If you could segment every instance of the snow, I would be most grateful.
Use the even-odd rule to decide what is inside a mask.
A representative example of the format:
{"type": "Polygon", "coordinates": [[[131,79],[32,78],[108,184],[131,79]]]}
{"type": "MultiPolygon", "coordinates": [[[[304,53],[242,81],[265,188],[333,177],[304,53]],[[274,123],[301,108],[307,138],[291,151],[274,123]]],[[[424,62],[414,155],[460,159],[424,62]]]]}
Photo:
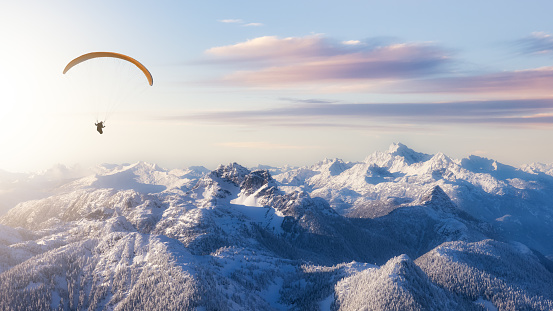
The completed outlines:
{"type": "Polygon", "coordinates": [[[461,222],[455,219],[447,219],[442,222],[443,224],[436,230],[441,234],[446,236],[450,236],[456,240],[463,240],[464,235],[468,230],[467,226],[461,222]]]}
{"type": "Polygon", "coordinates": [[[278,277],[272,281],[275,283],[270,284],[265,290],[261,291],[260,295],[274,308],[277,310],[288,310],[289,306],[284,305],[279,302],[280,296],[279,292],[283,285],[284,281],[281,277],[278,277]]]}
{"type": "Polygon", "coordinates": [[[513,241],[512,240],[511,245],[512,245],[519,251],[523,254],[531,254],[533,253],[530,248],[529,248],[525,245],[519,242],[513,241]]]}
{"type": "MultiPolygon", "coordinates": [[[[22,202],[0,219],[0,277],[8,278],[16,269],[25,275],[19,289],[44,290],[51,294],[51,307],[58,308],[62,299],[67,303],[68,289],[85,292],[87,297],[98,297],[97,305],[83,307],[117,309],[131,297],[134,291],[161,290],[155,296],[169,295],[165,303],[183,292],[194,304],[198,294],[193,289],[202,288],[203,301],[210,300],[235,308],[284,310],[307,307],[329,311],[334,301],[361,308],[368,301],[381,303],[387,288],[396,289],[415,298],[428,297],[477,297],[484,293],[445,296],[446,286],[430,286],[429,277],[438,282],[444,276],[439,268],[424,272],[417,267],[424,256],[464,269],[478,264],[466,261],[468,251],[504,259],[519,255],[527,262],[528,274],[543,277],[546,281],[527,281],[520,288],[547,288],[549,274],[530,249],[538,249],[547,256],[553,254],[550,230],[553,218],[553,165],[535,165],[517,169],[492,160],[473,156],[462,160],[452,159],[441,153],[430,155],[416,152],[401,144],[393,144],[388,151],[374,153],[361,162],[345,162],[339,159],[326,159],[313,165],[299,168],[258,167],[281,174],[272,177],[265,171],[251,171],[233,162],[210,172],[201,167],[166,170],[154,164],[142,162],[118,165],[103,165],[95,169],[95,173],[81,178],[60,167],[47,174],[32,176],[33,181],[66,178],[31,201],[22,202]],[[374,219],[362,220],[344,217],[348,212],[364,210],[374,219]],[[425,292],[411,286],[418,283],[428,285],[433,294],[426,297],[425,292]],[[491,243],[490,236],[507,241],[510,248],[491,243]],[[383,259],[370,257],[386,252],[391,255],[383,259]],[[355,260],[379,262],[380,267],[355,260]],[[358,242],[353,234],[366,235],[358,242]]],[[[491,302],[481,297],[474,302],[489,310],[498,310],[491,302]]],[[[13,175],[0,173],[5,180],[15,183],[13,175]]],[[[547,291],[538,303],[548,304],[547,291]]],[[[17,180],[30,179],[29,175],[16,175],[17,180]]],[[[495,271],[486,267],[485,275],[495,271]]],[[[473,287],[486,287],[484,282],[473,287]]],[[[203,304],[194,309],[207,309],[203,304]]],[[[460,301],[449,301],[453,306],[460,301]]]]}
{"type": "Polygon", "coordinates": [[[44,284],[40,283],[36,283],[32,281],[26,286],[25,290],[26,290],[30,291],[38,288],[42,285],[44,284]]]}
{"type": "Polygon", "coordinates": [[[251,207],[263,207],[263,206],[259,201],[255,194],[253,195],[245,195],[244,193],[240,193],[237,198],[234,199],[229,202],[232,204],[241,205],[251,207]]]}
{"type": "Polygon", "coordinates": [[[334,302],[334,294],[332,294],[330,295],[321,301],[319,303],[320,311],[331,311],[331,307],[333,302],[334,302]]]}
{"type": "Polygon", "coordinates": [[[498,311],[498,308],[494,306],[492,302],[484,299],[485,298],[479,297],[474,303],[479,305],[483,307],[485,310],[490,311],[498,311]]]}
{"type": "Polygon", "coordinates": [[[503,231],[511,239],[520,240],[524,243],[530,243],[529,247],[537,249],[545,254],[553,254],[553,245],[546,241],[552,238],[549,228],[553,223],[553,165],[534,165],[523,166],[519,169],[493,160],[471,155],[464,159],[453,159],[442,153],[431,155],[417,152],[399,143],[395,143],[385,152],[376,152],[370,155],[361,163],[350,163],[349,167],[332,174],[328,168],[331,163],[340,163],[340,159],[326,160],[315,165],[302,167],[273,177],[280,183],[279,187],[289,193],[300,189],[308,192],[311,196],[323,198],[340,214],[374,218],[385,215],[402,206],[420,204],[420,195],[439,185],[458,209],[466,212],[477,219],[492,223],[509,219],[511,224],[521,226],[516,230],[503,231]],[[536,219],[542,219],[539,224],[536,228],[536,219]]]}
{"type": "Polygon", "coordinates": [[[61,298],[58,292],[57,291],[53,291],[52,293],[51,304],[51,308],[55,310],[56,309],[60,306],[61,298]]]}
{"type": "Polygon", "coordinates": [[[277,212],[274,208],[262,206],[254,195],[250,196],[240,196],[237,198],[230,201],[232,209],[238,211],[247,217],[252,223],[261,224],[268,229],[273,231],[278,234],[283,232],[281,226],[284,219],[283,215],[277,212]]]}

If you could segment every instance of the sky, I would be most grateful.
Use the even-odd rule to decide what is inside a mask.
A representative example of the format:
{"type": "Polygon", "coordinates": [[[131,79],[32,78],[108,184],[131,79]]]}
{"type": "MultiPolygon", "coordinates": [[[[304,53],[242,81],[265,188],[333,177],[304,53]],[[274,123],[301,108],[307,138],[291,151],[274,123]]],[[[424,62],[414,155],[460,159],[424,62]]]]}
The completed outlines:
{"type": "Polygon", "coordinates": [[[0,2],[0,170],[19,172],[41,171],[58,164],[88,166],[104,163],[154,162],[167,169],[201,165],[211,169],[234,161],[248,167],[259,165],[310,165],[329,157],[358,162],[375,151],[385,151],[393,142],[400,142],[419,152],[432,154],[441,152],[455,159],[476,155],[516,166],[531,162],[553,163],[553,24],[550,17],[553,7],[552,1],[367,1],[165,1],[21,1],[0,2]],[[148,68],[154,79],[153,87],[132,67],[112,72],[114,66],[129,66],[113,62],[83,63],[62,74],[65,65],[77,56],[94,51],[112,51],[132,56],[148,68]],[[94,122],[104,119],[109,111],[103,135],[97,134],[94,122]],[[111,90],[99,83],[121,78],[122,84],[109,83],[111,90]]]}

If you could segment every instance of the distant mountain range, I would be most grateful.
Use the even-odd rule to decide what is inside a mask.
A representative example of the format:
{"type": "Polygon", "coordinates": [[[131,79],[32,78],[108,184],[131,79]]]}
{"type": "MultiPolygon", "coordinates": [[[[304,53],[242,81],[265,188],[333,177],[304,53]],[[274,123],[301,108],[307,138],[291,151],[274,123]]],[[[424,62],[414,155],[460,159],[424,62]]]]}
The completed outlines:
{"type": "Polygon", "coordinates": [[[428,310],[553,310],[553,165],[533,164],[517,168],[476,156],[456,161],[440,153],[432,155],[417,152],[401,144],[392,144],[387,151],[374,153],[361,162],[345,162],[339,159],[327,159],[308,167],[258,167],[249,169],[234,162],[211,171],[202,167],[168,170],[146,163],[100,166],[88,172],[59,166],[47,172],[31,175],[0,172],[1,197],[6,203],[22,201],[0,218],[0,310],[9,310],[428,310]]]}

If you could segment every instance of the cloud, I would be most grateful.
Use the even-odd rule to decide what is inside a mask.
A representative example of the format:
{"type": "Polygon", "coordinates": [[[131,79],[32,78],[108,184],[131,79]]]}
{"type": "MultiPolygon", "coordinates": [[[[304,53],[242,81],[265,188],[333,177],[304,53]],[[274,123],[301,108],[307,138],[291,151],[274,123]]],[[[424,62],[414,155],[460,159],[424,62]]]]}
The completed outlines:
{"type": "Polygon", "coordinates": [[[384,79],[406,79],[418,77],[427,77],[434,74],[448,72],[448,68],[451,63],[449,52],[432,44],[420,43],[380,45],[368,44],[358,41],[337,42],[320,35],[281,38],[273,36],[260,37],[232,45],[210,48],[206,54],[220,61],[231,63],[242,63],[257,64],[256,68],[252,70],[234,72],[225,76],[222,80],[227,83],[243,85],[260,86],[273,86],[326,81],[369,80],[384,79]]]}
{"type": "MultiPolygon", "coordinates": [[[[193,121],[223,123],[245,126],[304,127],[315,127],[376,130],[381,131],[402,131],[423,130],[429,125],[474,124],[499,125],[519,125],[523,126],[544,125],[553,126],[553,99],[473,101],[437,103],[367,103],[363,104],[341,103],[325,103],[318,100],[302,100],[288,99],[292,104],[286,107],[251,110],[244,110],[209,112],[192,115],[183,116],[182,120],[193,121]]],[[[172,120],[181,120],[178,115],[165,118],[172,120]]]]}
{"type": "Polygon", "coordinates": [[[408,93],[447,93],[470,94],[495,94],[503,97],[508,96],[531,97],[535,98],[542,97],[550,97],[553,83],[553,67],[542,67],[542,68],[514,71],[508,71],[478,75],[455,77],[441,77],[441,78],[411,81],[402,85],[395,85],[393,90],[388,91],[396,91],[408,93]]]}
{"type": "MultiPolygon", "coordinates": [[[[274,36],[259,37],[236,44],[211,48],[205,52],[212,60],[221,63],[239,65],[240,69],[222,75],[215,82],[233,86],[256,87],[278,89],[300,89],[323,93],[335,93],[370,92],[384,94],[460,94],[474,99],[493,98],[550,98],[553,81],[553,67],[545,67],[514,71],[490,72],[479,73],[459,71],[461,62],[453,58],[451,51],[431,43],[398,43],[394,38],[378,38],[359,40],[337,41],[319,34],[301,37],[292,37],[282,38],[274,36]]],[[[524,47],[525,53],[546,53],[553,52],[553,36],[543,33],[535,33],[519,42],[519,47],[524,47]]]]}
{"type": "Polygon", "coordinates": [[[350,40],[346,41],[341,42],[346,45],[357,45],[361,44],[361,41],[357,40],[350,40]]]}
{"type": "Polygon", "coordinates": [[[292,150],[306,149],[310,149],[314,148],[313,146],[301,145],[302,146],[295,145],[291,145],[277,144],[265,142],[227,142],[223,143],[216,144],[219,146],[229,147],[233,148],[250,149],[255,149],[260,150],[258,149],[273,150],[281,150],[285,149],[292,150]]]}
{"type": "Polygon", "coordinates": [[[515,43],[518,47],[519,51],[524,54],[549,54],[553,53],[553,36],[544,32],[534,32],[529,36],[522,39],[516,41],[515,43]]]}
{"type": "Polygon", "coordinates": [[[289,102],[307,104],[332,104],[337,102],[335,100],[317,99],[303,99],[293,98],[283,97],[279,99],[285,101],[289,102]]]}
{"type": "Polygon", "coordinates": [[[290,37],[281,39],[275,36],[265,36],[252,39],[232,45],[210,48],[205,53],[218,59],[230,62],[247,60],[250,61],[261,60],[273,63],[285,63],[291,61],[298,61],[307,58],[318,57],[332,55],[337,53],[333,47],[325,43],[321,36],[317,35],[300,38],[296,37],[290,37]]]}
{"type": "Polygon", "coordinates": [[[246,23],[244,20],[240,19],[224,19],[218,21],[222,23],[233,24],[238,24],[245,27],[256,27],[263,26],[263,24],[262,23],[254,22],[250,22],[246,23]]]}
{"type": "Polygon", "coordinates": [[[224,20],[219,20],[219,22],[224,23],[239,24],[243,24],[244,22],[243,20],[239,19],[222,19],[224,20]]]}

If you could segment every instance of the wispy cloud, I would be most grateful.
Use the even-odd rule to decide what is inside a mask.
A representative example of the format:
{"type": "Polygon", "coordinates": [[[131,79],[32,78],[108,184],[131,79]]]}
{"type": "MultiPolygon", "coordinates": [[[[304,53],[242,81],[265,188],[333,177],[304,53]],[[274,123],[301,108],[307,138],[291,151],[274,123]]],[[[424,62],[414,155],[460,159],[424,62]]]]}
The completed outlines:
{"type": "Polygon", "coordinates": [[[553,54],[553,36],[547,33],[543,32],[534,32],[529,36],[516,41],[515,43],[521,53],[526,54],[553,54]]]}
{"type": "Polygon", "coordinates": [[[254,22],[245,22],[244,20],[240,19],[222,19],[224,20],[219,20],[219,22],[229,24],[237,24],[246,27],[256,27],[263,26],[263,24],[262,23],[254,22]]]}
{"type": "Polygon", "coordinates": [[[321,35],[282,38],[271,36],[260,37],[233,45],[211,48],[205,53],[221,61],[231,62],[240,62],[257,63],[257,69],[246,71],[239,71],[225,76],[223,80],[229,83],[247,85],[266,86],[324,81],[363,80],[384,79],[402,79],[418,77],[427,77],[434,74],[448,72],[448,67],[451,63],[449,52],[435,45],[426,43],[394,44],[382,46],[376,46],[353,40],[344,42],[339,42],[328,39],[321,35]]]}
{"type": "Polygon", "coordinates": [[[335,48],[325,43],[325,39],[318,35],[317,36],[280,38],[275,36],[265,36],[252,39],[232,45],[216,47],[207,50],[206,54],[213,56],[217,59],[230,62],[247,60],[252,61],[261,60],[272,63],[280,63],[300,60],[307,58],[333,55],[338,53],[335,48]]]}
{"type": "Polygon", "coordinates": [[[239,19],[222,19],[224,20],[220,20],[218,21],[222,23],[235,24],[243,24],[244,22],[243,20],[239,19]]]}
{"type": "Polygon", "coordinates": [[[295,103],[304,104],[334,104],[338,102],[334,100],[320,99],[303,99],[295,98],[283,97],[279,100],[295,103]]]}
{"type": "MultiPolygon", "coordinates": [[[[288,37],[264,36],[231,45],[215,47],[205,51],[213,62],[239,65],[240,69],[221,75],[216,82],[234,86],[256,87],[278,89],[301,89],[324,93],[373,92],[383,94],[457,94],[477,99],[489,98],[504,99],[550,98],[553,81],[553,67],[532,68],[518,71],[478,72],[473,70],[465,72],[460,70],[463,63],[455,58],[451,50],[432,43],[397,43],[397,39],[385,38],[340,41],[328,38],[321,34],[301,37],[288,37]]],[[[527,53],[553,53],[553,37],[545,33],[535,33],[528,37],[517,41],[518,48],[527,53]]]]}
{"type": "Polygon", "coordinates": [[[233,148],[248,149],[253,149],[260,150],[258,149],[273,150],[281,150],[286,149],[290,150],[311,149],[317,147],[305,145],[290,145],[270,143],[268,142],[256,141],[258,142],[228,142],[216,144],[216,145],[221,146],[233,148]]]}
{"type": "MultiPolygon", "coordinates": [[[[390,130],[404,130],[421,129],[430,124],[472,124],[505,125],[553,125],[553,99],[542,100],[513,100],[450,102],[444,103],[371,103],[363,104],[341,103],[321,103],[316,100],[291,100],[294,104],[286,107],[254,110],[244,110],[209,112],[200,114],[183,116],[182,119],[206,122],[229,123],[237,125],[291,127],[335,127],[355,129],[390,130]]],[[[179,116],[166,117],[172,120],[180,120],[179,116]]]]}
{"type": "Polygon", "coordinates": [[[495,94],[505,97],[510,97],[537,98],[544,97],[548,98],[552,95],[553,75],[553,67],[543,67],[534,69],[511,71],[456,77],[445,77],[406,82],[402,85],[394,85],[394,89],[389,91],[412,93],[446,93],[469,94],[495,94]]]}
{"type": "Polygon", "coordinates": [[[346,40],[348,41],[344,41],[341,43],[348,45],[357,45],[361,44],[361,41],[357,40],[346,40]]]}

